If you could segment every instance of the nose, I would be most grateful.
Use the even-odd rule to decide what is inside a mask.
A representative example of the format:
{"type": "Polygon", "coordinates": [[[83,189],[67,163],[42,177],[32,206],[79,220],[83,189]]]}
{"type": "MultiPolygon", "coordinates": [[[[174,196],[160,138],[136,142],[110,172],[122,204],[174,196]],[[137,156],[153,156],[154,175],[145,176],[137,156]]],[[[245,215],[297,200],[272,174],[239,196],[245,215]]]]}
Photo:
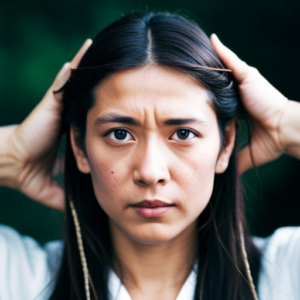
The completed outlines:
{"type": "Polygon", "coordinates": [[[163,146],[158,143],[157,141],[151,140],[143,147],[141,147],[136,155],[136,161],[134,170],[133,175],[133,179],[134,183],[140,186],[153,186],[157,184],[165,185],[166,183],[170,181],[170,176],[168,164],[167,154],[163,146]]]}

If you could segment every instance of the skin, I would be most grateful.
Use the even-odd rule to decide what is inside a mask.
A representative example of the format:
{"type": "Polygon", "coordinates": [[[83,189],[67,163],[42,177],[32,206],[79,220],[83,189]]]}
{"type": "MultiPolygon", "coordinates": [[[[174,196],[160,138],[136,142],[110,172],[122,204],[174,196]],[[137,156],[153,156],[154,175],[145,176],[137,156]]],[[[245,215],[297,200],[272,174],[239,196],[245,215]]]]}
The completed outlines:
{"type": "MultiPolygon", "coordinates": [[[[43,204],[56,209],[64,210],[64,191],[53,181],[53,176],[62,170],[62,159],[55,156],[55,150],[59,142],[61,130],[62,93],[52,94],[67,81],[70,74],[70,68],[75,68],[92,41],[88,39],[73,60],[64,66],[42,100],[25,120],[19,125],[0,127],[0,185],[17,189],[29,197],[43,204]]],[[[189,214],[186,223],[181,222],[169,231],[157,232],[160,239],[156,244],[154,240],[155,228],[168,228],[168,222],[153,224],[153,231],[145,233],[147,243],[143,242],[143,228],[139,226],[139,236],[129,235],[132,230],[129,225],[124,229],[122,218],[131,212],[123,206],[129,198],[122,195],[122,205],[116,210],[123,215],[120,220],[114,216],[111,224],[117,256],[122,259],[121,263],[126,271],[125,286],[135,300],[145,292],[143,299],[148,295],[159,295],[155,299],[174,299],[190,270],[191,263],[186,261],[186,257],[193,259],[193,214],[181,204],[171,214],[177,212],[180,217],[185,213],[189,214]],[[126,261],[132,261],[128,267],[126,261]],[[155,280],[156,276],[162,281],[155,280]]],[[[241,99],[253,126],[251,145],[254,161],[257,166],[274,160],[282,154],[286,153],[300,159],[300,106],[298,102],[289,100],[274,88],[258,71],[241,60],[229,49],[222,44],[214,34],[211,38],[212,45],[221,59],[232,72],[238,85],[241,99]]],[[[183,191],[184,186],[178,185],[171,170],[170,161],[194,146],[179,146],[168,142],[163,130],[159,125],[158,111],[151,109],[154,121],[148,124],[156,126],[157,135],[145,134],[145,140],[139,138],[143,130],[141,126],[137,132],[137,149],[143,144],[150,159],[158,146],[164,149],[155,163],[160,175],[169,173],[170,179],[164,186],[161,181],[151,185],[141,185],[131,183],[135,190],[141,193],[134,196],[146,197],[148,192],[151,197],[164,195],[152,193],[161,191],[171,184],[176,188],[183,191]],[[146,138],[154,140],[154,148],[147,148],[146,138]],[[167,153],[173,154],[163,160],[167,153]]],[[[240,174],[252,167],[249,146],[239,153],[240,174]]],[[[121,168],[112,169],[107,165],[107,187],[116,178],[123,186],[121,168]]],[[[94,172],[89,166],[89,160],[81,154],[78,147],[78,163],[81,159],[83,172],[94,172]]],[[[133,112],[143,119],[146,126],[151,114],[143,114],[143,110],[138,111],[138,105],[133,112]]],[[[226,166],[226,156],[220,156],[216,161],[215,166],[226,166]]],[[[146,157],[136,156],[139,163],[137,169],[142,170],[142,161],[147,162],[146,157]]],[[[111,156],[117,148],[121,153],[123,147],[135,147],[132,143],[125,146],[112,147],[111,156]]],[[[186,174],[191,177],[192,168],[184,165],[186,174]]],[[[190,82],[184,90],[192,92],[192,85],[190,82]]],[[[107,189],[107,193],[116,196],[113,189],[107,189]]],[[[170,193],[170,199],[175,201],[176,193],[170,193]]],[[[143,172],[136,172],[141,181],[143,172]]],[[[201,169],[192,171],[199,176],[201,169]]],[[[198,90],[197,96],[201,101],[201,92],[198,90]]],[[[225,136],[230,137],[230,126],[225,136]]],[[[91,125],[90,132],[98,130],[91,125]]],[[[102,174],[95,171],[94,178],[102,174]]],[[[136,216],[132,223],[140,221],[136,216]]],[[[161,84],[159,79],[153,86],[161,84]]],[[[101,185],[94,188],[100,191],[101,185]]],[[[204,160],[196,160],[198,164],[204,160]]],[[[76,154],[76,144],[73,150],[76,154]]],[[[100,140],[99,135],[93,134],[100,140]]],[[[202,205],[205,206],[204,196],[202,205]]]]}
{"type": "Polygon", "coordinates": [[[133,299],[175,299],[190,271],[194,261],[196,220],[208,203],[212,192],[215,173],[221,173],[226,170],[234,144],[235,134],[234,121],[228,125],[224,145],[220,153],[220,137],[216,114],[210,103],[206,90],[195,80],[177,71],[155,66],[148,66],[136,69],[118,72],[107,79],[97,88],[95,106],[88,112],[86,134],[86,155],[76,143],[75,132],[71,132],[73,150],[80,170],[85,173],[91,173],[94,190],[99,203],[109,217],[114,247],[124,272],[124,284],[133,299]],[[150,200],[158,199],[174,205],[164,216],[156,218],[146,218],[138,214],[130,205],[135,204],[145,199],[150,200]],[[130,117],[136,120],[137,125],[114,121],[102,122],[113,114],[130,117]],[[127,129],[128,134],[124,141],[117,140],[112,129],[127,129]],[[164,123],[169,119],[194,119],[180,125],[169,125],[164,123]],[[186,139],[177,134],[179,129],[191,130],[186,139]]]}
{"type": "MultiPolygon", "coordinates": [[[[70,75],[70,68],[75,68],[83,55],[91,44],[92,40],[87,40],[74,58],[70,63],[66,63],[41,101],[23,122],[19,125],[4,126],[0,128],[0,185],[16,189],[23,193],[30,198],[49,207],[60,210],[64,210],[64,190],[57,185],[53,176],[63,171],[62,157],[55,157],[55,150],[60,138],[61,130],[62,93],[52,94],[64,85],[70,75]]],[[[248,65],[222,44],[214,33],[211,37],[211,42],[216,52],[221,59],[232,72],[238,85],[242,102],[253,125],[252,130],[251,145],[254,161],[257,166],[274,160],[284,153],[288,154],[300,159],[300,124],[299,119],[300,105],[297,101],[288,100],[277,90],[254,68],[248,65]]],[[[253,167],[248,146],[238,156],[239,173],[242,173],[253,167]]]]}
{"type": "MultiPolygon", "coordinates": [[[[244,106],[251,121],[252,125],[251,148],[255,165],[258,166],[274,160],[284,153],[288,154],[300,159],[300,141],[299,137],[300,127],[300,122],[298,121],[300,110],[300,105],[298,102],[289,100],[276,89],[261,75],[257,69],[248,65],[237,57],[233,52],[221,43],[217,36],[214,33],[211,38],[212,45],[221,59],[232,72],[238,85],[240,95],[244,106]]],[[[253,167],[250,151],[250,146],[246,146],[239,154],[239,172],[242,173],[253,167]]]]}
{"type": "Polygon", "coordinates": [[[55,156],[61,134],[62,120],[62,101],[63,93],[53,93],[64,85],[70,76],[72,69],[77,67],[83,55],[92,43],[92,40],[87,39],[74,57],[71,62],[65,63],[55,79],[53,83],[41,101],[20,125],[13,125],[0,128],[0,184],[11,188],[18,189],[28,197],[49,207],[59,210],[64,210],[64,191],[52,178],[63,171],[63,158],[55,156]]]}

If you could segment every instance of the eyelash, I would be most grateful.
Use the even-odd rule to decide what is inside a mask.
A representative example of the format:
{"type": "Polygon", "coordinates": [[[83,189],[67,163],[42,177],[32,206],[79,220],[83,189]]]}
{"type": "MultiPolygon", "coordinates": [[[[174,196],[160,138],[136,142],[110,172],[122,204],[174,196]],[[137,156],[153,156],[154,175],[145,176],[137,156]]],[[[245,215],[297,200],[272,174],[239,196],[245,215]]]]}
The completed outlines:
{"type": "MultiPolygon", "coordinates": [[[[199,137],[199,133],[196,132],[196,131],[186,128],[178,128],[171,136],[171,137],[179,131],[181,130],[183,131],[187,131],[188,133],[188,137],[191,133],[195,136],[189,139],[173,139],[171,140],[179,141],[185,143],[190,142],[193,138],[198,137],[199,137]]],[[[128,134],[132,136],[128,130],[121,128],[113,128],[115,129],[110,130],[103,135],[103,137],[105,137],[112,141],[116,143],[126,143],[127,141],[120,140],[118,141],[108,137],[110,135],[108,134],[114,133],[118,131],[123,131],[126,133],[126,137],[128,134]]]]}
{"type": "Polygon", "coordinates": [[[121,128],[116,128],[111,130],[110,130],[103,135],[103,137],[105,137],[109,139],[110,140],[111,140],[116,143],[126,143],[122,140],[118,140],[120,141],[113,140],[113,139],[108,137],[109,134],[119,131],[123,131],[127,134],[125,135],[129,134],[131,135],[128,130],[121,128]]]}

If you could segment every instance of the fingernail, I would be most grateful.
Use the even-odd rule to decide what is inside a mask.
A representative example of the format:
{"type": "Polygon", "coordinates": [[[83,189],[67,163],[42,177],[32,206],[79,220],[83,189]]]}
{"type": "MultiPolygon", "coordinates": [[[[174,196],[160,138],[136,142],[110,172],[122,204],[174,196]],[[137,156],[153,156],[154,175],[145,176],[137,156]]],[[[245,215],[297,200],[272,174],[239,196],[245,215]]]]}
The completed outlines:
{"type": "Polygon", "coordinates": [[[211,37],[212,37],[218,40],[219,42],[220,40],[218,37],[215,33],[214,33],[212,33],[211,37]]]}
{"type": "Polygon", "coordinates": [[[93,40],[89,38],[85,40],[85,44],[86,43],[92,44],[93,42],[93,40]]]}

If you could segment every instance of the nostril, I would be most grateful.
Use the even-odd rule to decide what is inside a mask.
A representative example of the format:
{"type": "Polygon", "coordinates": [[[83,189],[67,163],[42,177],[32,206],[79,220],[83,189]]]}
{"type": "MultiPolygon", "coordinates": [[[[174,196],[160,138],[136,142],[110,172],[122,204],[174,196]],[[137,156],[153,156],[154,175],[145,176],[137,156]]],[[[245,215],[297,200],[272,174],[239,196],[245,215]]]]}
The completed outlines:
{"type": "Polygon", "coordinates": [[[136,182],[140,185],[146,185],[146,183],[144,181],[140,180],[139,180],[136,182]]]}
{"type": "MultiPolygon", "coordinates": [[[[148,183],[142,180],[137,180],[136,183],[137,184],[141,186],[147,186],[152,185],[150,182],[148,183]]],[[[158,180],[156,183],[162,183],[166,181],[163,179],[158,180]]]]}

